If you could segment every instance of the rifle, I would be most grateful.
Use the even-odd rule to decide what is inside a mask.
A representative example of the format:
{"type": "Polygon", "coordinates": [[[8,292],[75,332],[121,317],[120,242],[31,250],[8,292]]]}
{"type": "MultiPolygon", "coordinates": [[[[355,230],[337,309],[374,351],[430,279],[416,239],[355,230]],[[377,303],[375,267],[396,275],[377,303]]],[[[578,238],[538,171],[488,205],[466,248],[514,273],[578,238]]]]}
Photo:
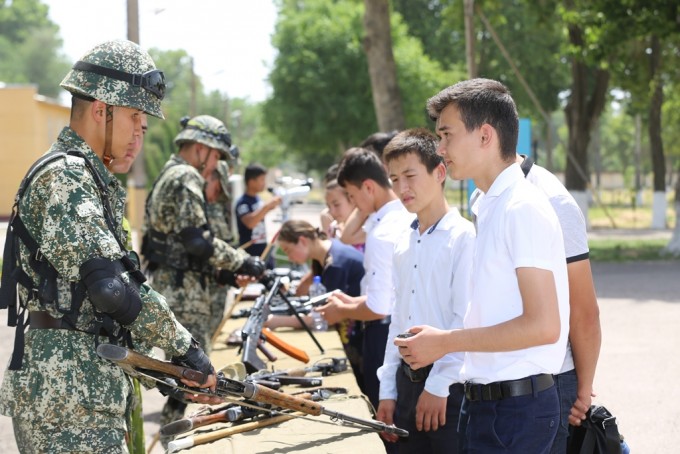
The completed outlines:
{"type": "MultiPolygon", "coordinates": [[[[258,416],[265,414],[274,415],[273,410],[269,408],[252,408],[258,404],[255,402],[250,402],[253,406],[244,406],[233,403],[226,405],[228,406],[212,410],[208,413],[202,412],[193,415],[167,424],[160,429],[161,436],[176,436],[194,429],[208,425],[219,423],[236,422],[246,419],[253,419],[258,416]]],[[[317,401],[328,399],[331,395],[346,393],[346,389],[330,388],[320,388],[310,392],[295,394],[298,397],[316,402],[317,401]]]]}
{"type": "MultiPolygon", "coordinates": [[[[262,280],[268,290],[267,294],[257,298],[250,311],[249,317],[241,331],[243,341],[241,362],[246,366],[246,370],[250,373],[266,369],[266,364],[258,356],[256,350],[262,337],[280,350],[294,358],[306,363],[309,362],[309,356],[304,352],[286,343],[279,338],[268,328],[262,328],[269,314],[271,302],[278,293],[291,308],[292,304],[287,298],[282,290],[281,277],[267,272],[262,280]]],[[[325,352],[309,328],[302,320],[297,312],[292,309],[295,315],[319,348],[321,353],[325,352]]]]}
{"type": "MultiPolygon", "coordinates": [[[[177,386],[177,388],[188,393],[209,395],[230,399],[241,397],[251,401],[267,403],[276,408],[283,408],[303,413],[312,416],[327,415],[333,420],[342,424],[349,423],[374,430],[404,437],[408,437],[408,431],[379,421],[356,417],[328,409],[317,403],[292,395],[282,393],[257,384],[227,378],[221,372],[217,374],[217,384],[214,392],[205,389],[177,386]]],[[[203,373],[178,365],[148,357],[123,347],[111,344],[100,344],[97,348],[97,354],[104,359],[110,360],[121,367],[129,374],[133,376],[143,376],[162,382],[163,373],[175,378],[186,378],[201,383],[206,380],[203,373]]],[[[245,404],[245,400],[240,403],[245,404]]]]}
{"type": "MultiPolygon", "coordinates": [[[[335,292],[331,291],[312,298],[305,296],[290,300],[291,305],[283,304],[270,305],[270,313],[274,315],[293,315],[296,313],[303,315],[309,314],[312,311],[313,307],[318,307],[324,305],[329,297],[335,292]]],[[[231,315],[232,320],[233,319],[249,317],[252,312],[252,308],[244,308],[231,315]]]]}

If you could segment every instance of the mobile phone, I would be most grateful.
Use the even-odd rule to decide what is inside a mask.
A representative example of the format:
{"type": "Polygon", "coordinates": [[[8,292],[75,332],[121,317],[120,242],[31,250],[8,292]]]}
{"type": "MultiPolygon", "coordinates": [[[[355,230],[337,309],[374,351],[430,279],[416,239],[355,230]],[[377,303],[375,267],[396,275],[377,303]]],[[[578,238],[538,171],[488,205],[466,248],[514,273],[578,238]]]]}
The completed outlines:
{"type": "Polygon", "coordinates": [[[408,338],[414,336],[415,334],[411,332],[406,332],[399,334],[395,337],[400,338],[408,338]]]}

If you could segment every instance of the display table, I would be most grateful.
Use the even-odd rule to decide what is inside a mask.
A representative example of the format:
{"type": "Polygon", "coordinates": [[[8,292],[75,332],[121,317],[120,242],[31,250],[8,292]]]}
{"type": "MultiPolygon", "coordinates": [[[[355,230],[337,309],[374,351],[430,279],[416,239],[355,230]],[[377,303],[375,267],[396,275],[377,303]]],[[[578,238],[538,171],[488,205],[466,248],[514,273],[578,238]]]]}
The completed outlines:
{"type": "MultiPolygon", "coordinates": [[[[290,419],[277,424],[233,435],[219,440],[185,449],[180,452],[205,453],[316,453],[385,453],[384,445],[376,432],[351,426],[345,426],[332,422],[327,415],[290,419]]],[[[276,331],[276,335],[286,342],[305,351],[310,357],[309,363],[305,364],[268,345],[268,349],[279,358],[274,362],[270,362],[259,352],[260,357],[277,370],[305,367],[325,359],[345,356],[338,334],[334,331],[314,333],[326,353],[321,353],[306,331],[284,328],[276,331]]],[[[322,387],[346,388],[348,394],[338,394],[327,400],[318,402],[323,407],[356,417],[367,419],[373,419],[370,403],[361,393],[348,363],[347,371],[323,377],[322,387]]],[[[229,334],[245,324],[246,318],[228,320],[213,347],[211,359],[216,369],[241,360],[237,347],[227,347],[226,341],[229,334]]],[[[192,432],[177,437],[203,434],[230,427],[232,423],[220,423],[196,429],[192,432]]],[[[293,393],[306,390],[297,386],[284,386],[279,391],[293,393]]],[[[238,303],[235,312],[250,307],[253,301],[238,303]]],[[[187,410],[187,415],[197,410],[199,406],[192,403],[187,410]]],[[[306,376],[320,377],[320,373],[315,372],[306,376]]]]}

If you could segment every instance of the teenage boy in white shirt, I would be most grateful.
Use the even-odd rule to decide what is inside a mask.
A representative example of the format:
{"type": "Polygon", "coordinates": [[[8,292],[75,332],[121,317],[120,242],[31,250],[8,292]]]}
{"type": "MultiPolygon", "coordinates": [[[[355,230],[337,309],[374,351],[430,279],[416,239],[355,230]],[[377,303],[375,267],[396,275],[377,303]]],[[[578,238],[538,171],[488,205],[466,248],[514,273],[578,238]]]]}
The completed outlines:
{"type": "Polygon", "coordinates": [[[337,179],[361,212],[370,214],[364,226],[366,237],[364,256],[365,275],[361,282],[362,296],[352,297],[340,292],[330,297],[327,304],[319,309],[330,325],[345,319],[364,321],[364,335],[362,357],[365,393],[375,408],[378,404],[379,382],[377,376],[377,370],[383,363],[390,320],[394,304],[394,293],[392,285],[392,260],[395,242],[403,231],[409,228],[414,216],[406,210],[393,191],[384,166],[379,157],[369,149],[353,148],[346,152],[340,164],[337,179]]]}
{"type": "Polygon", "coordinates": [[[444,194],[446,171],[443,159],[437,154],[438,138],[427,129],[412,129],[399,133],[386,147],[383,155],[394,190],[408,211],[416,213],[417,217],[395,245],[393,276],[396,297],[383,366],[377,371],[380,382],[380,400],[376,419],[409,430],[408,440],[383,434],[386,441],[399,441],[399,454],[458,453],[458,419],[464,391],[460,375],[464,353],[449,353],[425,368],[414,370],[401,360],[397,347],[392,344],[396,336],[415,324],[425,324],[444,329],[462,329],[469,295],[475,232],[473,224],[461,216],[456,208],[450,210],[444,194]]]}
{"type": "Polygon", "coordinates": [[[464,329],[446,331],[424,326],[409,328],[416,336],[395,341],[405,361],[414,369],[425,367],[448,352],[466,351],[463,370],[466,399],[469,403],[465,439],[466,453],[496,453],[506,452],[549,453],[559,422],[559,401],[553,378],[559,372],[566,353],[569,316],[569,294],[564,246],[558,219],[546,197],[525,179],[520,167],[515,161],[519,121],[515,104],[504,84],[486,79],[471,79],[448,87],[428,101],[428,112],[437,122],[437,130],[441,140],[438,152],[444,157],[452,179],[471,178],[484,194],[471,208],[477,217],[477,235],[473,265],[471,302],[464,320],[464,329]]]}

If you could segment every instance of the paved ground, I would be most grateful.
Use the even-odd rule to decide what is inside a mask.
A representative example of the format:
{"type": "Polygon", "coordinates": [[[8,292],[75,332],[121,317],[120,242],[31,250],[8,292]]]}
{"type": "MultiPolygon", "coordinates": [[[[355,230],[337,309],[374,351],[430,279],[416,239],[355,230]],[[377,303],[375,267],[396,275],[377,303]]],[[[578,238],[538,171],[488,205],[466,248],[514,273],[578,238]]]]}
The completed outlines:
{"type": "MultiPolygon", "coordinates": [[[[680,261],[666,262],[642,262],[618,264],[594,263],[593,269],[600,306],[603,331],[603,342],[595,386],[598,395],[595,402],[606,406],[618,419],[621,433],[625,435],[634,453],[650,453],[673,452],[680,434],[680,388],[676,384],[676,379],[680,374],[680,362],[678,358],[680,337],[680,261]]],[[[144,396],[145,430],[148,438],[158,430],[159,411],[163,403],[163,397],[153,390],[146,391],[144,396]]],[[[11,352],[14,330],[6,327],[6,311],[0,311],[0,364],[5,365],[11,352]]],[[[12,454],[18,452],[11,429],[11,420],[0,415],[0,453],[12,454]]],[[[648,231],[645,235],[660,235],[664,238],[670,238],[670,231],[648,231]]],[[[310,213],[301,208],[295,208],[295,216],[307,217],[310,213]]],[[[609,234],[629,236],[634,232],[618,231],[609,234]]],[[[0,378],[4,372],[4,366],[0,371],[0,378]]],[[[603,231],[593,235],[604,235],[603,231]]],[[[163,452],[157,448],[154,453],[163,452]]]]}

